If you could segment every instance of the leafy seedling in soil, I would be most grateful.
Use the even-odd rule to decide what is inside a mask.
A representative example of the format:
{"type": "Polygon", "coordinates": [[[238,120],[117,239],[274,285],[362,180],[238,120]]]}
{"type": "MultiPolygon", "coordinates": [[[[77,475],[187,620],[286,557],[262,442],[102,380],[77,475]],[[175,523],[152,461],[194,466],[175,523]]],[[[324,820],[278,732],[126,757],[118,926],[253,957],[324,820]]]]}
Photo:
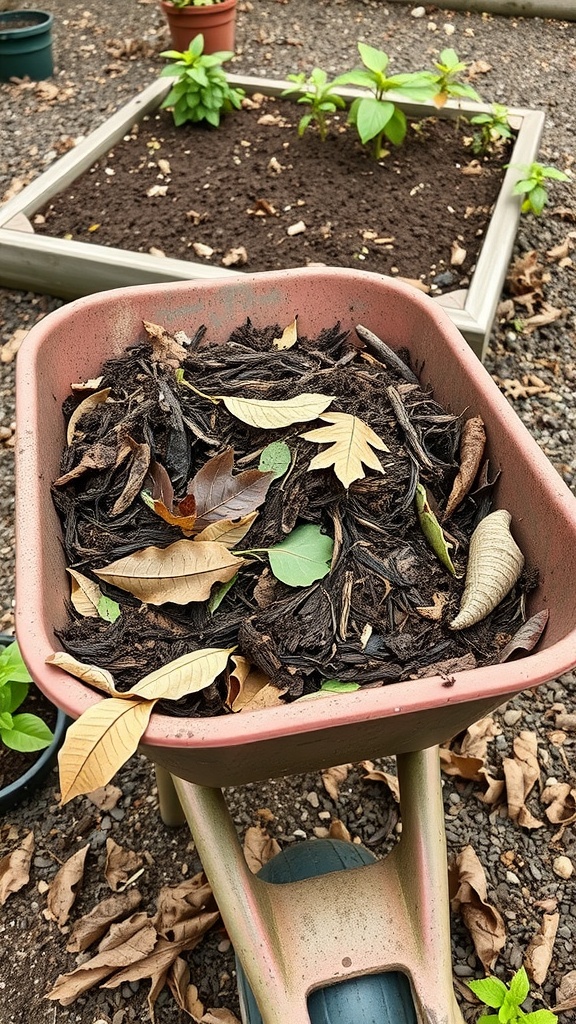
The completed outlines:
{"type": "Polygon", "coordinates": [[[211,54],[203,54],[204,42],[203,34],[199,34],[191,42],[187,50],[183,51],[170,50],[161,52],[161,56],[174,62],[162,70],[161,77],[177,77],[177,80],[162,103],[161,108],[172,108],[174,123],[178,126],[188,121],[196,123],[204,121],[215,127],[219,127],[221,114],[240,108],[244,90],[230,85],[221,64],[233,58],[233,51],[222,51],[211,54]]]}
{"type": "Polygon", "coordinates": [[[460,60],[455,50],[451,48],[446,48],[441,52],[439,61],[434,62],[435,71],[429,73],[431,81],[436,88],[436,93],[432,98],[436,107],[442,108],[449,98],[466,98],[480,103],[481,98],[475,89],[470,85],[461,81],[460,77],[469,65],[460,60]]]}
{"type": "Polygon", "coordinates": [[[526,971],[523,966],[512,978],[509,986],[495,976],[479,980],[466,982],[473,993],[489,1007],[498,1011],[496,1014],[484,1014],[478,1019],[477,1024],[524,1024],[556,1024],[558,1018],[556,1014],[546,1008],[527,1013],[521,1010],[521,1006],[529,994],[529,981],[526,971]]]}
{"type": "Polygon", "coordinates": [[[499,144],[512,138],[513,132],[510,124],[508,108],[500,104],[494,103],[491,108],[491,113],[480,113],[469,119],[470,123],[479,129],[474,132],[472,143],[473,152],[478,155],[483,155],[495,151],[499,144]]]}
{"type": "Polygon", "coordinates": [[[325,142],[328,132],[328,126],[327,115],[335,113],[339,109],[345,109],[346,104],[343,98],[333,91],[334,83],[329,81],[326,72],[316,66],[308,77],[304,72],[297,74],[288,74],[287,79],[295,84],[281,93],[282,98],[301,94],[296,103],[308,105],[311,109],[300,119],[298,127],[298,135],[302,136],[311,124],[316,124],[321,141],[325,142]]]}
{"type": "Polygon", "coordinates": [[[525,196],[521,208],[522,213],[530,212],[537,216],[541,214],[549,199],[548,191],[544,184],[545,180],[569,181],[568,175],[553,166],[544,165],[538,162],[534,162],[529,165],[519,166],[518,170],[521,176],[519,181],[514,185],[513,194],[525,196]]]}
{"type": "Polygon", "coordinates": [[[429,72],[404,73],[388,77],[387,72],[389,57],[386,53],[359,41],[358,49],[364,67],[345,72],[333,81],[332,86],[351,84],[369,89],[373,96],[356,98],[350,108],[348,121],[356,126],[362,145],[373,141],[373,154],[376,160],[386,155],[383,138],[395,145],[401,145],[407,133],[407,120],[404,114],[388,96],[389,92],[393,91],[411,100],[425,102],[434,98],[438,91],[436,83],[432,80],[429,72]]]}
{"type": "Polygon", "coordinates": [[[49,746],[53,739],[53,734],[46,724],[36,715],[29,713],[15,714],[28,695],[29,686],[32,681],[21,656],[17,641],[4,648],[0,656],[0,739],[5,746],[14,750],[27,753],[41,750],[49,746]]]}

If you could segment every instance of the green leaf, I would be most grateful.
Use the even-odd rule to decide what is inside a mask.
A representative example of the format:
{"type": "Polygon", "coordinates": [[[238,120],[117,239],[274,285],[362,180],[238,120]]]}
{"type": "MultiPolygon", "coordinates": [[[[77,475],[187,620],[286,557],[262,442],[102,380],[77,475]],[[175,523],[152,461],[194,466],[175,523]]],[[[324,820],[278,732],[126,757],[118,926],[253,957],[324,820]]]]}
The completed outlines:
{"type": "Polygon", "coordinates": [[[512,191],[512,194],[519,194],[528,193],[534,188],[535,184],[533,180],[529,179],[522,179],[515,184],[512,191]]]}
{"type": "Polygon", "coordinates": [[[483,1015],[478,1019],[477,1024],[499,1024],[499,1017],[496,1015],[483,1015]]]}
{"type": "Polygon", "coordinates": [[[313,115],[310,113],[305,115],[300,119],[298,127],[298,134],[301,138],[303,136],[308,126],[312,120],[313,115]]]}
{"type": "Polygon", "coordinates": [[[353,682],[343,681],[336,679],[332,679],[328,680],[324,680],[321,686],[321,691],[333,693],[340,693],[353,692],[360,689],[360,684],[353,682]]]}
{"type": "Polygon", "coordinates": [[[276,578],[290,586],[308,586],[327,575],[330,570],[330,562],[333,551],[333,539],[322,533],[319,525],[307,524],[296,527],[285,540],[267,550],[271,569],[276,578]]]}
{"type": "Polygon", "coordinates": [[[0,734],[3,736],[5,732],[13,729],[13,718],[11,714],[5,710],[0,713],[0,734]]]}
{"type": "Polygon", "coordinates": [[[29,690],[29,683],[15,681],[11,681],[0,691],[3,699],[2,702],[1,710],[6,711],[12,714],[18,709],[25,699],[29,690]]]}
{"type": "Polygon", "coordinates": [[[224,599],[226,595],[235,583],[238,578],[238,572],[229,580],[220,584],[214,588],[208,603],[208,609],[211,615],[216,611],[224,599]]]}
{"type": "Polygon", "coordinates": [[[373,76],[369,72],[359,69],[355,69],[340,76],[332,82],[337,86],[349,84],[372,89],[375,85],[373,76]]]}
{"type": "Polygon", "coordinates": [[[426,490],[422,484],[418,484],[416,488],[415,500],[420,526],[429,545],[439,560],[453,576],[457,575],[448,550],[452,546],[447,543],[442,529],[427,500],[426,490]]]}
{"type": "Polygon", "coordinates": [[[363,145],[374,138],[382,132],[395,111],[395,107],[393,103],[386,101],[380,101],[375,98],[367,97],[361,99],[356,111],[356,123],[359,135],[363,145]]]}
{"type": "Polygon", "coordinates": [[[568,175],[561,171],[553,167],[545,166],[547,167],[542,168],[542,177],[562,181],[568,181],[569,179],[568,175]]]}
{"type": "Polygon", "coordinates": [[[516,1021],[518,1016],[518,1005],[511,992],[507,990],[504,1000],[499,1009],[498,1018],[501,1024],[511,1024],[511,1022],[516,1021]]]}
{"type": "Polygon", "coordinates": [[[286,472],[290,465],[292,457],[289,446],[285,442],[277,441],[269,444],[264,448],[261,454],[258,467],[259,471],[264,472],[272,472],[274,475],[272,479],[277,479],[283,476],[286,472]]]}
{"type": "Polygon", "coordinates": [[[31,714],[22,714],[14,716],[11,730],[3,731],[2,740],[7,747],[22,752],[31,752],[40,750],[50,745],[53,739],[53,733],[38,716],[31,714]]]}
{"type": "Polygon", "coordinates": [[[501,980],[496,977],[489,977],[484,979],[472,981],[468,981],[467,984],[474,994],[488,1006],[492,1008],[498,1008],[502,1006],[508,991],[507,987],[501,980]]]}
{"type": "Polygon", "coordinates": [[[533,212],[537,215],[541,214],[548,200],[548,194],[546,189],[542,185],[537,185],[530,191],[529,196],[530,202],[533,212]]]}
{"type": "Polygon", "coordinates": [[[31,682],[31,678],[22,658],[17,641],[14,641],[3,650],[0,656],[0,685],[4,682],[8,680],[16,682],[31,682]]]}
{"type": "Polygon", "coordinates": [[[97,611],[100,618],[111,623],[115,622],[121,613],[119,604],[115,601],[103,595],[100,599],[97,606],[97,611]]]}
{"type": "Polygon", "coordinates": [[[440,63],[450,70],[456,69],[456,65],[460,64],[459,70],[463,70],[466,66],[460,63],[456,51],[452,48],[446,48],[440,52],[440,63]]]}
{"type": "Polygon", "coordinates": [[[403,111],[396,107],[393,115],[388,122],[384,130],[385,136],[395,145],[401,145],[405,138],[407,130],[407,122],[403,111]]]}
{"type": "Polygon", "coordinates": [[[516,973],[510,981],[509,988],[511,994],[515,1000],[519,1008],[529,995],[530,985],[527,973],[523,965],[516,973]]]}
{"type": "Polygon", "coordinates": [[[523,1017],[524,1024],[557,1024],[559,1017],[554,1013],[547,1009],[539,1009],[539,1010],[526,1014],[523,1017]]]}
{"type": "Polygon", "coordinates": [[[364,43],[358,42],[358,48],[363,64],[373,72],[381,73],[385,72],[389,62],[389,58],[386,53],[364,43]]]}

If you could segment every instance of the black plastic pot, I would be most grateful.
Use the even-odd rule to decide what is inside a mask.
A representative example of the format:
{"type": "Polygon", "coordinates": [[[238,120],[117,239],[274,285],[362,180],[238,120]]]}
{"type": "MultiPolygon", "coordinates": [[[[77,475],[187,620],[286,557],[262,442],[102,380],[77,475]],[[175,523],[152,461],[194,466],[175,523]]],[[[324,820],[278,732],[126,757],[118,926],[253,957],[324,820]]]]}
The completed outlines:
{"type": "Polygon", "coordinates": [[[0,14],[0,80],[8,81],[12,77],[22,77],[27,76],[34,81],[44,80],[53,74],[52,42],[52,31],[53,15],[42,11],[32,10],[17,10],[0,14]]]}
{"type": "MultiPolygon", "coordinates": [[[[0,790],[0,814],[22,801],[42,782],[55,763],[58,751],[62,745],[67,727],[71,720],[58,708],[56,722],[54,728],[54,738],[50,746],[39,752],[37,760],[20,778],[0,790]]],[[[0,647],[5,647],[14,641],[15,637],[0,633],[0,647]]]]}

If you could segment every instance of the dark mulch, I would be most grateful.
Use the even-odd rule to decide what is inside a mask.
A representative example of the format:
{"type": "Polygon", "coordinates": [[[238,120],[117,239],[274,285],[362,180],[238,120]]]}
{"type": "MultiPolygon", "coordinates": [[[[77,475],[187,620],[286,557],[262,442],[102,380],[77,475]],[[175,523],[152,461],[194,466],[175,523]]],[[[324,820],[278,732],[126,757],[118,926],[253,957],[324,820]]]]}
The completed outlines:
{"type": "Polygon", "coordinates": [[[411,129],[403,146],[378,163],[359,142],[353,128],[345,126],[345,113],[334,120],[325,144],[312,129],[299,139],[295,129],[303,109],[289,102],[267,99],[260,106],[225,116],[219,129],[189,125],[175,128],[167,110],[149,116],[77,181],[49,203],[33,221],[37,232],[143,252],[158,250],[168,256],[220,265],[230,251],[244,246],[248,261],[233,266],[250,272],[294,267],[316,262],[334,266],[350,266],[435,283],[440,291],[465,286],[477,259],[491,209],[497,197],[508,152],[480,161],[476,173],[468,174],[474,155],[462,142],[472,131],[465,120],[427,119],[411,129]],[[467,252],[460,265],[450,265],[453,243],[467,252]],[[211,256],[199,255],[193,247],[199,243],[213,250],[211,256]],[[306,230],[291,236],[287,231],[302,220],[306,230]],[[166,194],[147,194],[158,188],[166,194]]]}

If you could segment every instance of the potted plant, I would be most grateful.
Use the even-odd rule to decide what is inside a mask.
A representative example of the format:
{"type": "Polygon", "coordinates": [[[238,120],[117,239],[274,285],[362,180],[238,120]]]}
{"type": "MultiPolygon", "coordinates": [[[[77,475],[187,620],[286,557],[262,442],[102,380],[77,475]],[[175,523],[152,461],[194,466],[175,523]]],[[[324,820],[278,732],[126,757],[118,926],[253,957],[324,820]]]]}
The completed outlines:
{"type": "Polygon", "coordinates": [[[235,40],[236,0],[161,0],[161,6],[168,23],[174,47],[179,51],[185,50],[193,39],[199,34],[204,35],[204,52],[209,54],[221,51],[234,50],[235,40]]]}
{"type": "Polygon", "coordinates": [[[67,722],[65,714],[55,708],[51,708],[41,692],[35,687],[22,659],[18,644],[12,636],[0,635],[0,753],[0,811],[6,810],[19,801],[41,782],[54,763],[57,751],[62,744],[67,722]],[[48,724],[31,709],[41,710],[48,719],[51,714],[55,721],[54,729],[49,728],[48,724]]]}
{"type": "Polygon", "coordinates": [[[0,80],[8,81],[12,77],[21,77],[28,76],[34,81],[43,80],[50,77],[53,72],[52,45],[52,34],[53,14],[35,10],[17,10],[0,13],[0,80]]]}

